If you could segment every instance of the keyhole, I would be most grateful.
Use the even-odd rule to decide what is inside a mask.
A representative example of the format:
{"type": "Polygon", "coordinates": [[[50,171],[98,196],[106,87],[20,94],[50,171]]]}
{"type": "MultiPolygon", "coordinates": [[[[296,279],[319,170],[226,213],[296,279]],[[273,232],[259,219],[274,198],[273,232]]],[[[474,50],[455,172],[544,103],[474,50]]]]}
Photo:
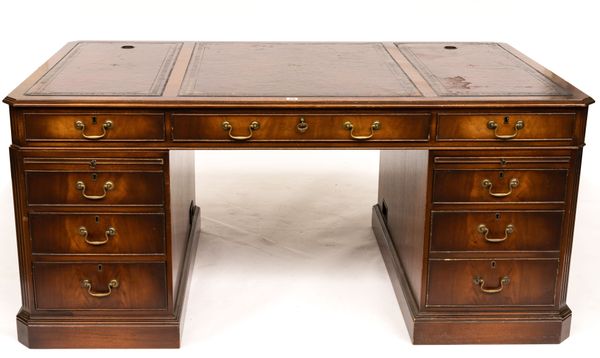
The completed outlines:
{"type": "Polygon", "coordinates": [[[92,124],[97,124],[97,118],[98,117],[94,116],[90,119],[92,119],[92,124]]]}
{"type": "Polygon", "coordinates": [[[490,265],[492,269],[495,269],[496,267],[496,261],[491,261],[490,265]]]}
{"type": "Polygon", "coordinates": [[[93,181],[96,181],[97,179],[97,173],[92,173],[91,177],[93,181]]]}
{"type": "Polygon", "coordinates": [[[504,173],[505,172],[501,171],[499,173],[499,178],[503,178],[504,177],[504,173]]]}
{"type": "Polygon", "coordinates": [[[98,264],[98,270],[100,273],[103,269],[103,268],[102,264],[98,264]]]}
{"type": "Polygon", "coordinates": [[[499,220],[501,217],[500,213],[496,213],[495,216],[496,220],[499,220]]]}
{"type": "Polygon", "coordinates": [[[505,124],[509,124],[509,116],[505,116],[503,120],[504,125],[505,124]]]}
{"type": "Polygon", "coordinates": [[[99,216],[95,216],[95,221],[97,225],[99,222],[99,216]]]}

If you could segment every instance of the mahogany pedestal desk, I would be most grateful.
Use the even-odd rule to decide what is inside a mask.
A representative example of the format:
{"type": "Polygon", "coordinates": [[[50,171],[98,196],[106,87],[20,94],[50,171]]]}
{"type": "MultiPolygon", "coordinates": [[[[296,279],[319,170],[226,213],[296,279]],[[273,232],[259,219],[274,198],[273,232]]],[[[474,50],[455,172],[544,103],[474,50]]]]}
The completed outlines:
{"type": "Polygon", "coordinates": [[[591,98],[506,44],[490,43],[288,43],[74,42],[68,44],[3,100],[10,106],[12,141],[10,150],[23,307],[17,315],[18,338],[27,347],[179,347],[187,286],[199,236],[199,210],[195,205],[193,149],[222,148],[381,148],[379,198],[373,209],[372,225],[412,340],[417,344],[468,343],[558,343],[569,336],[571,312],[565,302],[586,117],[591,98]]]}

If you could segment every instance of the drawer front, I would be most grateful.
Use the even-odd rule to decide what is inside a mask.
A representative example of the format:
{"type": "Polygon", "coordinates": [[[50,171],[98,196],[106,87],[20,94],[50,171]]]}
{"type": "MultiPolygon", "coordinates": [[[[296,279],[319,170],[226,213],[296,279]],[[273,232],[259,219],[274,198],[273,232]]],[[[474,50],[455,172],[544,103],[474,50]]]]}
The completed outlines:
{"type": "Polygon", "coordinates": [[[125,214],[103,213],[99,214],[79,213],[51,213],[30,213],[29,218],[31,245],[33,254],[165,254],[165,221],[164,214],[159,213],[149,214],[125,214]]]}
{"type": "Polygon", "coordinates": [[[149,141],[163,141],[165,137],[164,113],[39,113],[24,113],[25,140],[30,142],[41,141],[80,141],[84,142],[107,141],[134,141],[138,140],[149,141]]]}
{"type": "Polygon", "coordinates": [[[470,212],[442,211],[434,211],[432,214],[430,251],[486,251],[509,250],[546,251],[559,251],[564,211],[474,211],[470,212]]]}
{"type": "Polygon", "coordinates": [[[93,172],[26,171],[27,197],[29,205],[153,205],[162,206],[164,202],[164,177],[162,172],[93,172]]]}
{"type": "Polygon", "coordinates": [[[462,260],[429,260],[429,276],[427,302],[428,307],[443,306],[555,306],[555,290],[558,266],[558,259],[486,260],[462,260]]]}
{"type": "Polygon", "coordinates": [[[164,263],[45,263],[37,262],[33,264],[33,274],[36,310],[92,310],[115,309],[137,310],[144,309],[167,309],[166,267],[164,263]]]}
{"type": "Polygon", "coordinates": [[[225,142],[246,140],[259,141],[271,141],[275,140],[286,141],[428,141],[431,114],[331,115],[220,115],[186,114],[172,114],[172,133],[173,141],[218,141],[225,142]],[[249,127],[255,122],[253,129],[249,127]]]}
{"type": "Polygon", "coordinates": [[[438,113],[437,134],[436,138],[440,141],[454,140],[465,141],[485,141],[504,142],[529,140],[542,141],[546,140],[557,141],[571,141],[575,134],[576,113],[521,113],[457,114],[438,113]]]}
{"type": "Polygon", "coordinates": [[[566,191],[567,175],[568,171],[564,169],[493,170],[465,169],[434,170],[433,203],[464,203],[479,202],[483,203],[532,202],[564,202],[566,191]]]}

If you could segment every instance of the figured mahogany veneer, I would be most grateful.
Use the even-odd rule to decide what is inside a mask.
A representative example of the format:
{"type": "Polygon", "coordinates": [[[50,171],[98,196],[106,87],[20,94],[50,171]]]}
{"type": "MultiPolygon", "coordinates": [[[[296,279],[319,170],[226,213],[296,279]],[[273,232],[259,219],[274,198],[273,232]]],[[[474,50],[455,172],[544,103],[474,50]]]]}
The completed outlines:
{"type": "Polygon", "coordinates": [[[351,142],[357,140],[352,137],[366,137],[371,135],[370,142],[389,141],[406,141],[427,142],[429,138],[429,130],[431,115],[426,113],[406,114],[396,114],[318,115],[308,114],[286,115],[215,115],[179,113],[171,115],[172,137],[173,142],[194,141],[231,142],[229,131],[223,129],[223,122],[229,122],[233,128],[231,134],[238,137],[244,137],[250,134],[249,127],[252,122],[258,122],[260,127],[252,132],[252,141],[342,141],[351,142]],[[353,127],[352,133],[343,125],[350,122],[353,127]],[[378,123],[378,129],[372,129],[373,123],[378,123]]]}
{"type": "Polygon", "coordinates": [[[554,169],[504,170],[473,169],[437,170],[434,173],[433,203],[447,203],[451,202],[462,203],[472,202],[485,203],[532,202],[564,202],[566,189],[567,170],[554,169]],[[486,180],[489,185],[485,186],[486,180]]]}
{"type": "Polygon", "coordinates": [[[74,42],[67,45],[3,100],[10,106],[12,145],[10,150],[22,300],[17,322],[18,339],[28,347],[179,347],[185,300],[199,236],[199,210],[195,205],[194,152],[175,149],[262,148],[381,148],[379,195],[373,210],[373,229],[414,344],[479,343],[559,343],[569,336],[571,313],[566,301],[578,184],[588,107],[593,99],[505,43],[330,43],[74,42]]]}
{"type": "Polygon", "coordinates": [[[31,249],[33,254],[157,254],[165,254],[165,215],[161,213],[110,213],[102,212],[94,213],[30,212],[29,219],[30,223],[31,249]]]}
{"type": "Polygon", "coordinates": [[[467,252],[488,251],[559,251],[564,214],[564,210],[531,210],[509,211],[504,210],[492,211],[463,211],[432,211],[431,216],[431,238],[430,247],[432,252],[457,251],[467,252]]]}
{"type": "Polygon", "coordinates": [[[116,141],[161,141],[165,139],[165,122],[163,113],[143,113],[79,112],[58,112],[50,111],[46,113],[40,112],[24,113],[25,141],[30,142],[72,141],[81,142],[88,142],[89,140],[116,141]],[[84,126],[77,126],[80,122],[84,126]]]}
{"type": "Polygon", "coordinates": [[[546,141],[553,140],[572,141],[575,131],[576,113],[512,113],[508,111],[503,113],[439,113],[436,138],[440,141],[448,140],[477,141],[491,141],[499,143],[506,142],[497,136],[516,136],[510,141],[546,141]],[[495,123],[498,128],[496,132],[488,127],[490,122],[495,123]],[[515,126],[520,121],[527,124],[517,130],[515,126]]]}

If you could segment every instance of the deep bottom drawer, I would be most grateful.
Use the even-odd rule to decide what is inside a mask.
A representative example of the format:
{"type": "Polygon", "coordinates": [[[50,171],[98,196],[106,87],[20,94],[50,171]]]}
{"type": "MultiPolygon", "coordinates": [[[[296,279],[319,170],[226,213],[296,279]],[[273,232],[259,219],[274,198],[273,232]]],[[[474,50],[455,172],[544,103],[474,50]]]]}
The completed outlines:
{"type": "Polygon", "coordinates": [[[38,263],[33,263],[33,273],[36,309],[43,310],[54,310],[58,309],[71,310],[127,309],[135,310],[144,309],[167,309],[166,267],[163,262],[151,263],[38,263]]]}
{"type": "Polygon", "coordinates": [[[453,260],[429,260],[429,276],[427,300],[427,307],[444,306],[553,306],[555,302],[555,290],[558,266],[558,259],[457,259],[453,260]]]}

